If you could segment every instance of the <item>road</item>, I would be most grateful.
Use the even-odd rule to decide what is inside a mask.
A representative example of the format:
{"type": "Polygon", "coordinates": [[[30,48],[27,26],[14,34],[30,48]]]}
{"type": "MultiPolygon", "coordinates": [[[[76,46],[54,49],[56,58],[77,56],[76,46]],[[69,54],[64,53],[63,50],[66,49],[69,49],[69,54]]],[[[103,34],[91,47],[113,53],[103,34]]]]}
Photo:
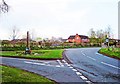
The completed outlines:
{"type": "Polygon", "coordinates": [[[72,65],[68,64],[65,60],[50,60],[52,61],[44,60],[45,61],[41,60],[32,60],[28,59],[12,58],[4,57],[0,57],[1,60],[2,58],[2,62],[0,64],[6,65],[19,68],[28,71],[38,74],[50,79],[55,81],[59,83],[60,84],[70,84],[68,83],[74,84],[78,84],[82,82],[85,84],[87,83],[91,83],[92,82],[87,79],[86,81],[86,78],[80,73],[73,70],[75,70],[72,66],[72,68],[67,67],[72,65]]]}
{"type": "Polygon", "coordinates": [[[65,50],[65,54],[67,57],[72,63],[73,64],[68,64],[65,59],[61,60],[34,60],[26,59],[16,58],[0,57],[1,60],[2,58],[2,62],[0,64],[16,67],[22,69],[39,74],[57,82],[62,84],[63,83],[68,84],[66,83],[80,84],[81,82],[88,83],[108,82],[120,82],[120,61],[97,53],[97,51],[101,48],[77,48],[75,49],[67,49],[65,50]]]}
{"type": "Polygon", "coordinates": [[[81,48],[77,49],[67,49],[65,55],[66,53],[66,55],[73,64],[71,65],[75,68],[80,72],[84,74],[84,76],[85,76],[93,82],[120,82],[120,60],[115,59],[102,55],[98,53],[97,53],[100,48],[81,48]]]}

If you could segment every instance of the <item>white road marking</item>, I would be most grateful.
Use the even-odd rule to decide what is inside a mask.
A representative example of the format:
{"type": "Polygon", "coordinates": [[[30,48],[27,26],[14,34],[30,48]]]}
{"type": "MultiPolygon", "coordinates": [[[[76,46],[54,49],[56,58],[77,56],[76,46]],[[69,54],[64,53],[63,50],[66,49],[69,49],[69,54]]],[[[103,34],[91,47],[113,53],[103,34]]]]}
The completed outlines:
{"type": "Polygon", "coordinates": [[[85,54],[83,52],[82,54],[85,56],[85,54]]]}
{"type": "Polygon", "coordinates": [[[89,56],[87,56],[82,52],[83,55],[95,61],[97,60],[89,56]]]}
{"type": "Polygon", "coordinates": [[[72,65],[68,64],[67,67],[68,65],[68,67],[72,65]]]}
{"type": "Polygon", "coordinates": [[[86,56],[89,58],[95,61],[97,60],[89,56],[86,56]]]}
{"type": "Polygon", "coordinates": [[[89,84],[94,84],[90,81],[85,81],[89,84]]]}
{"type": "Polygon", "coordinates": [[[83,76],[79,76],[84,80],[87,80],[87,78],[83,76]]]}
{"type": "Polygon", "coordinates": [[[17,59],[20,60],[27,60],[25,59],[17,59]]]}
{"type": "Polygon", "coordinates": [[[75,73],[78,75],[82,75],[82,73],[78,72],[75,73]]]}
{"type": "Polygon", "coordinates": [[[50,64],[47,65],[43,63],[38,63],[34,62],[24,61],[25,63],[32,64],[40,65],[45,66],[58,67],[62,67],[59,65],[48,65],[50,64]]]}
{"type": "Polygon", "coordinates": [[[33,62],[23,61],[26,63],[31,63],[33,62]]]}
{"type": "Polygon", "coordinates": [[[56,67],[61,67],[58,65],[56,65],[56,67]]]}
{"type": "Polygon", "coordinates": [[[102,64],[113,67],[113,68],[120,69],[119,67],[113,65],[103,62],[101,62],[102,64]]]}
{"type": "Polygon", "coordinates": [[[65,63],[67,61],[63,60],[61,60],[65,63]]]}
{"type": "Polygon", "coordinates": [[[68,65],[67,61],[65,64],[68,65]]]}
{"type": "Polygon", "coordinates": [[[23,61],[26,63],[32,64],[41,65],[45,65],[45,64],[33,62],[23,61]]]}
{"type": "Polygon", "coordinates": [[[75,69],[71,69],[76,72],[78,70],[75,69]]]}
{"type": "Polygon", "coordinates": [[[57,60],[57,61],[60,65],[61,66],[63,67],[64,65],[59,61],[61,60],[57,60]]]}
{"type": "Polygon", "coordinates": [[[74,68],[72,67],[68,67],[72,69],[74,68]]]}
{"type": "MultiPolygon", "coordinates": [[[[120,67],[115,66],[104,62],[99,62],[101,63],[108,66],[118,69],[120,69],[120,67]]],[[[89,56],[87,56],[89,58],[95,61],[97,60],[89,56]]],[[[98,55],[102,55],[103,54],[95,53],[98,55]]],[[[85,57],[86,55],[82,52],[82,53],[85,57]]],[[[105,55],[104,57],[106,57],[105,55]]]]}

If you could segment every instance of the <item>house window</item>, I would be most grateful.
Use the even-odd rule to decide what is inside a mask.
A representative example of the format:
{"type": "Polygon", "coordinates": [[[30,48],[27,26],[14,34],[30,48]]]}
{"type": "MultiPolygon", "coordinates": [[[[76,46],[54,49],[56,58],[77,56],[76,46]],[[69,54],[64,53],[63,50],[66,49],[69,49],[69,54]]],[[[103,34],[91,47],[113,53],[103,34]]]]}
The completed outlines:
{"type": "Polygon", "coordinates": [[[75,38],[78,39],[79,39],[79,37],[75,38]]]}

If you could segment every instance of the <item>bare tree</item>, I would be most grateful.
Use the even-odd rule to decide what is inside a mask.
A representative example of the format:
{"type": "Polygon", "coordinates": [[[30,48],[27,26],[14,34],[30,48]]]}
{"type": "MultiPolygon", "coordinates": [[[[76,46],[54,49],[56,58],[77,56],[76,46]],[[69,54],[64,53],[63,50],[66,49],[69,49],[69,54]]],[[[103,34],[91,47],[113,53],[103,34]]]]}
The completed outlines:
{"type": "Polygon", "coordinates": [[[92,27],[89,31],[89,37],[91,38],[95,38],[96,36],[96,34],[93,28],[92,27]]]}
{"type": "Polygon", "coordinates": [[[101,28],[101,30],[97,30],[96,33],[97,38],[99,38],[99,43],[102,44],[106,38],[105,39],[106,35],[106,31],[105,33],[101,28]]]}
{"type": "Polygon", "coordinates": [[[10,38],[13,40],[18,39],[20,35],[19,34],[19,29],[15,28],[17,27],[15,25],[12,30],[12,35],[11,33],[10,38]]]}
{"type": "Polygon", "coordinates": [[[107,33],[107,37],[110,38],[111,38],[111,34],[112,34],[110,25],[109,25],[106,30],[107,33]]]}
{"type": "Polygon", "coordinates": [[[109,41],[111,37],[111,29],[110,25],[109,25],[106,30],[107,34],[108,44],[108,51],[109,49],[109,41]]]}
{"type": "Polygon", "coordinates": [[[0,14],[1,12],[5,13],[9,11],[9,7],[7,3],[3,0],[2,1],[2,3],[0,5],[0,14]]]}

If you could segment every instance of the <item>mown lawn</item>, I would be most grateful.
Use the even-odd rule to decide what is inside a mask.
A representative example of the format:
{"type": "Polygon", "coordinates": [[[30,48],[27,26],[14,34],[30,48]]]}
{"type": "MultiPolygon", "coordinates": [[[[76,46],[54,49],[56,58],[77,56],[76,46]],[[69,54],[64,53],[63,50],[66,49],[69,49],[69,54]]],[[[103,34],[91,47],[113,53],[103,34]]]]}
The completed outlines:
{"type": "Polygon", "coordinates": [[[6,84],[10,83],[8,84],[13,84],[14,82],[14,84],[18,83],[21,84],[25,84],[26,82],[26,84],[30,83],[41,84],[45,83],[48,84],[54,84],[56,83],[42,76],[36,74],[21,70],[21,69],[9,67],[8,66],[4,66],[0,65],[0,74],[3,76],[1,78],[3,79],[1,80],[0,81],[1,82],[4,84],[8,83],[6,84]]]}
{"type": "Polygon", "coordinates": [[[30,54],[25,55],[24,52],[25,51],[2,51],[2,53],[0,53],[1,56],[10,57],[18,57],[29,58],[33,58],[34,59],[35,58],[40,59],[38,58],[47,59],[53,59],[62,58],[62,52],[65,51],[61,49],[57,49],[55,50],[34,50],[33,49],[32,54],[28,55],[30,54]]]}
{"type": "Polygon", "coordinates": [[[112,49],[114,48],[109,48],[109,51],[108,48],[103,48],[99,50],[99,53],[101,53],[112,57],[120,59],[120,48],[116,48],[112,49]]]}

